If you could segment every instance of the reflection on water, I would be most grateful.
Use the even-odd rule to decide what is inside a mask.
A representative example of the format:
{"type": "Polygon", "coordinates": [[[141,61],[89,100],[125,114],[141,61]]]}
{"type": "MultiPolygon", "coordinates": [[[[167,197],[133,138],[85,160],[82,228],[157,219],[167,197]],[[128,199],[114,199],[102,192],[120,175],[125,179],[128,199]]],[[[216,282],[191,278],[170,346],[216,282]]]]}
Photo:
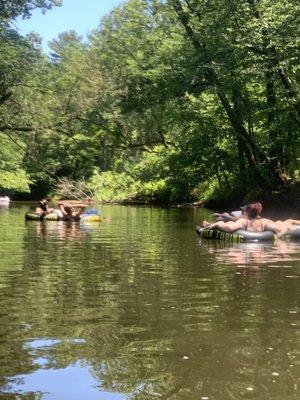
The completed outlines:
{"type": "Polygon", "coordinates": [[[243,243],[229,244],[224,241],[217,241],[207,240],[199,243],[210,254],[214,254],[215,258],[218,263],[231,264],[241,268],[259,268],[266,266],[273,268],[279,267],[288,268],[293,267],[287,264],[289,261],[294,262],[300,260],[299,247],[299,243],[283,241],[284,240],[279,240],[275,243],[259,243],[255,242],[251,243],[243,243]]]}
{"type": "Polygon", "coordinates": [[[184,400],[203,399],[298,399],[300,395],[300,301],[299,285],[300,271],[300,244],[280,242],[273,244],[230,244],[223,242],[200,241],[194,232],[194,226],[209,216],[206,210],[195,210],[124,207],[104,207],[103,214],[112,216],[112,220],[105,224],[86,224],[55,222],[23,222],[27,206],[10,207],[7,213],[0,214],[2,238],[0,250],[0,398],[7,399],[79,400],[160,399],[184,400]]]}
{"type": "MultiPolygon", "coordinates": [[[[121,400],[125,397],[120,394],[112,394],[108,392],[101,392],[101,397],[99,397],[99,384],[96,378],[95,379],[89,371],[88,366],[79,363],[62,369],[57,369],[47,368],[46,370],[41,368],[34,372],[28,375],[21,375],[16,378],[16,386],[17,386],[23,389],[18,392],[17,398],[25,398],[29,395],[33,398],[46,398],[50,400],[67,399],[82,399],[97,400],[100,398],[107,400],[121,400]]],[[[5,396],[10,396],[10,394],[6,392],[5,396]]],[[[43,363],[39,366],[42,367],[43,363]]]]}

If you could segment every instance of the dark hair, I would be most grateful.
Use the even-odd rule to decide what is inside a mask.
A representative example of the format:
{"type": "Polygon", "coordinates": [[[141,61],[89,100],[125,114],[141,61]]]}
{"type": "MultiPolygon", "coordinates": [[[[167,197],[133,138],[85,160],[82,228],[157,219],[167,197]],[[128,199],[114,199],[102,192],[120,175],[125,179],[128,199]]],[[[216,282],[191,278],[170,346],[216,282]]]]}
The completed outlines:
{"type": "Polygon", "coordinates": [[[73,208],[72,206],[66,206],[68,205],[64,206],[64,208],[67,214],[70,214],[68,215],[72,214],[73,208]]]}
{"type": "Polygon", "coordinates": [[[261,203],[257,202],[256,202],[254,203],[253,203],[246,205],[246,212],[248,216],[248,217],[252,219],[257,217],[257,216],[261,214],[263,208],[261,203]]]}
{"type": "Polygon", "coordinates": [[[45,211],[47,210],[47,200],[45,199],[43,199],[39,201],[39,204],[42,210],[45,211]]]}

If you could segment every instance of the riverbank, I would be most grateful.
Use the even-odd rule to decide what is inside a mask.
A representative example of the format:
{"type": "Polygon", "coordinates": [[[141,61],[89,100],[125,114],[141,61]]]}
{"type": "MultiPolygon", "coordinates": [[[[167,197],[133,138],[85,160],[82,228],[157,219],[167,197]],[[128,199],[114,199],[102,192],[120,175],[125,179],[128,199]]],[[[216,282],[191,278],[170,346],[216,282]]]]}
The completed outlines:
{"type": "Polygon", "coordinates": [[[272,218],[281,218],[283,219],[291,217],[299,219],[300,217],[300,184],[289,193],[290,194],[282,195],[265,193],[257,197],[243,196],[238,196],[219,199],[208,199],[205,201],[199,201],[176,203],[163,203],[153,200],[129,199],[116,203],[123,205],[141,205],[158,206],[176,208],[205,208],[217,211],[226,211],[239,209],[239,207],[253,201],[259,201],[263,204],[264,210],[264,216],[272,218]]]}
{"type": "MultiPolygon", "coordinates": [[[[295,184],[290,192],[285,194],[275,193],[264,193],[259,195],[255,194],[249,190],[245,191],[239,190],[233,191],[229,194],[221,191],[205,199],[189,201],[179,202],[164,201],[160,200],[156,197],[149,198],[126,198],[118,200],[112,201],[95,200],[95,204],[104,205],[111,204],[129,206],[151,206],[177,208],[205,208],[217,211],[225,211],[239,209],[240,206],[253,201],[259,201],[263,204],[264,210],[264,215],[269,216],[278,216],[281,218],[285,218],[289,217],[300,218],[300,184],[295,184]]],[[[29,201],[34,201],[32,197],[27,195],[24,200],[23,196],[17,195],[12,199],[18,201],[22,200],[29,201]]],[[[54,205],[59,198],[55,196],[50,196],[54,205]]]]}

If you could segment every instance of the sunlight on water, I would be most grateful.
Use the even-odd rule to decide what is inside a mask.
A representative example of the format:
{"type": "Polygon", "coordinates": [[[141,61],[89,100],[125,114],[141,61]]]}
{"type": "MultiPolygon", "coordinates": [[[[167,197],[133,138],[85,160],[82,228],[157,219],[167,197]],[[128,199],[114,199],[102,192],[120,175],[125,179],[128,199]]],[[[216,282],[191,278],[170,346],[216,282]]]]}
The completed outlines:
{"type": "Polygon", "coordinates": [[[193,228],[210,214],[205,210],[110,206],[103,207],[102,214],[112,216],[111,222],[99,224],[86,224],[55,222],[24,222],[24,215],[29,206],[23,204],[0,210],[0,224],[2,235],[0,251],[0,372],[0,398],[7,399],[79,400],[160,399],[185,400],[278,399],[299,399],[300,392],[300,244],[279,241],[274,244],[246,243],[237,244],[200,240],[193,228]]]}

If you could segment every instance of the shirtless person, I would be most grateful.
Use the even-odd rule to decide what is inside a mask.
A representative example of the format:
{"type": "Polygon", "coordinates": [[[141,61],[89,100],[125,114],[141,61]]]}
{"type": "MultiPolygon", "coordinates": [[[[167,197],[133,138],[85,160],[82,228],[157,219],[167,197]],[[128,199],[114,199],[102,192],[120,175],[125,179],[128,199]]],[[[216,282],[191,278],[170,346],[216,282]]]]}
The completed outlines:
{"type": "MultiPolygon", "coordinates": [[[[262,230],[272,230],[280,237],[289,232],[293,227],[293,225],[300,225],[300,220],[291,219],[274,221],[270,219],[265,218],[261,218],[260,214],[262,210],[262,206],[260,202],[255,202],[239,208],[241,208],[241,212],[227,213],[217,214],[219,213],[213,214],[218,217],[217,222],[221,222],[222,220],[225,224],[226,222],[225,229],[223,223],[220,227],[213,225],[218,229],[222,230],[226,229],[225,232],[235,232],[227,230],[228,229],[233,228],[238,225],[226,224],[229,222],[236,222],[242,219],[249,219],[246,211],[248,206],[256,205],[258,213],[257,213],[256,217],[260,222],[255,222],[253,231],[262,231],[261,227],[263,226],[266,228],[262,230]]],[[[202,225],[210,229],[212,226],[212,224],[208,224],[205,220],[202,225]]],[[[238,228],[250,231],[251,227],[250,229],[238,228]]]]}
{"type": "Polygon", "coordinates": [[[54,210],[53,208],[49,208],[48,203],[46,199],[43,199],[39,201],[39,205],[35,210],[36,213],[41,215],[42,216],[48,215],[49,214],[53,212],[54,210]]]}
{"type": "Polygon", "coordinates": [[[59,206],[60,213],[63,220],[70,220],[70,221],[74,220],[78,220],[82,212],[86,209],[87,205],[88,204],[82,203],[71,204],[64,202],[58,202],[59,206]]]}
{"type": "Polygon", "coordinates": [[[210,224],[206,221],[203,222],[203,226],[208,229],[212,229],[215,228],[222,231],[232,233],[238,230],[244,230],[252,232],[260,232],[268,230],[278,233],[283,229],[288,229],[290,225],[276,226],[273,221],[260,218],[262,207],[261,203],[257,202],[246,206],[244,215],[237,220],[228,222],[220,221],[210,224]]]}

